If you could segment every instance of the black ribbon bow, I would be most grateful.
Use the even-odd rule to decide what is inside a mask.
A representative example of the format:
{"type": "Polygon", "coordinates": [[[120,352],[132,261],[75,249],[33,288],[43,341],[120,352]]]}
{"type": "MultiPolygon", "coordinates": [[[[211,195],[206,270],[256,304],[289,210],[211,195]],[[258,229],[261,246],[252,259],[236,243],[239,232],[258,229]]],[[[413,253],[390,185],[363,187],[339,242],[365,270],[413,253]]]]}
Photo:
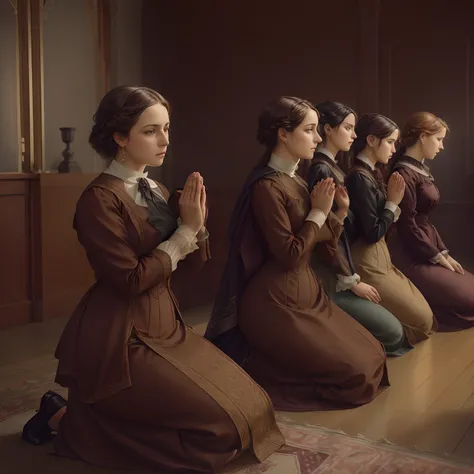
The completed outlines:
{"type": "Polygon", "coordinates": [[[149,216],[148,217],[148,222],[156,228],[160,232],[162,241],[169,239],[176,230],[178,226],[177,217],[171,209],[165,199],[151,189],[149,182],[146,178],[138,178],[138,190],[147,203],[149,216]]]}

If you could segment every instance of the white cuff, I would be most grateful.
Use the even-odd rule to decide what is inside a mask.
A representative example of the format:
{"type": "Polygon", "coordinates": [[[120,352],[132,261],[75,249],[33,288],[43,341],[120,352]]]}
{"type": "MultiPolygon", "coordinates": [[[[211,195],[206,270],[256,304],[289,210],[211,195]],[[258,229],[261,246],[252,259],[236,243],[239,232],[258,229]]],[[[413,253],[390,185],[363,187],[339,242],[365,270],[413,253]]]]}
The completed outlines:
{"type": "Polygon", "coordinates": [[[443,253],[440,252],[434,257],[430,259],[430,262],[434,264],[438,264],[442,257],[443,257],[443,253]]]}
{"type": "Polygon", "coordinates": [[[443,250],[445,251],[440,252],[434,257],[430,259],[430,262],[434,264],[438,264],[440,260],[443,256],[445,257],[447,256],[449,252],[448,250],[443,250]]]}
{"type": "Polygon", "coordinates": [[[180,224],[175,232],[175,233],[181,236],[190,244],[196,241],[196,232],[186,225],[180,224]]]}
{"type": "Polygon", "coordinates": [[[324,213],[324,212],[319,209],[312,209],[309,213],[306,219],[307,221],[311,221],[318,225],[320,229],[324,224],[327,218],[327,217],[324,213]]]}
{"type": "Polygon", "coordinates": [[[208,239],[210,235],[208,231],[204,226],[197,234],[196,236],[197,240],[197,242],[202,242],[208,239]]]}
{"type": "Polygon", "coordinates": [[[337,215],[337,214],[331,211],[329,215],[330,215],[331,219],[332,218],[341,225],[344,225],[344,221],[347,216],[347,214],[345,214],[344,218],[341,220],[337,215]]]}
{"type": "Polygon", "coordinates": [[[196,235],[196,234],[192,229],[185,225],[180,225],[178,228],[168,240],[159,244],[157,248],[165,252],[170,256],[172,263],[172,271],[176,270],[178,262],[186,257],[190,253],[198,249],[196,235]]]}
{"type": "Polygon", "coordinates": [[[359,275],[356,272],[355,274],[348,276],[337,274],[336,292],[345,291],[351,289],[354,285],[355,284],[360,283],[361,279],[359,275]]]}
{"type": "Polygon", "coordinates": [[[400,216],[401,212],[400,208],[393,202],[391,201],[386,201],[385,205],[385,209],[387,209],[393,212],[395,217],[394,218],[394,222],[397,222],[400,216]]]}

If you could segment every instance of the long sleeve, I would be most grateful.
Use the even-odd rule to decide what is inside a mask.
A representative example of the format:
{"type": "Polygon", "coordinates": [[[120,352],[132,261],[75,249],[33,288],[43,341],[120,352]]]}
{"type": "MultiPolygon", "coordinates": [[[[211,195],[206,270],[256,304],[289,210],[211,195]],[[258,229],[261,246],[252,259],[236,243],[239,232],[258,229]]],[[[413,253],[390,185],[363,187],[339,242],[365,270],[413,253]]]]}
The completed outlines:
{"type": "Polygon", "coordinates": [[[408,248],[413,255],[422,261],[432,261],[442,252],[447,249],[439,238],[440,244],[438,248],[438,242],[434,242],[430,238],[416,222],[417,210],[417,187],[416,182],[411,173],[400,167],[398,171],[404,179],[406,184],[404,196],[400,205],[402,211],[397,226],[399,236],[404,245],[408,248]]]}
{"type": "Polygon", "coordinates": [[[210,245],[209,238],[209,233],[204,229],[202,236],[199,232],[197,235],[197,240],[196,244],[198,248],[194,251],[186,256],[186,257],[180,264],[178,268],[178,272],[191,272],[194,274],[201,270],[206,261],[211,259],[210,245]]]}
{"type": "Polygon", "coordinates": [[[327,178],[333,177],[330,169],[328,165],[324,163],[320,163],[316,162],[311,165],[308,171],[306,180],[308,184],[309,193],[317,183],[327,178]]]}
{"type": "Polygon", "coordinates": [[[433,226],[436,236],[436,245],[442,254],[448,254],[449,252],[447,247],[441,237],[437,229],[433,226]]]}
{"type": "MultiPolygon", "coordinates": [[[[326,163],[317,161],[312,164],[308,171],[307,177],[308,189],[310,193],[315,185],[319,182],[325,179],[330,178],[335,178],[331,169],[326,163]]],[[[335,201],[332,207],[332,211],[336,212],[338,207],[335,201]]],[[[334,182],[337,182],[336,178],[334,182]]]]}
{"type": "MultiPolygon", "coordinates": [[[[180,219],[178,219],[179,226],[176,232],[166,241],[157,246],[171,256],[173,272],[178,268],[178,263],[187,270],[191,270],[194,272],[199,271],[203,264],[210,258],[209,241],[209,234],[206,228],[204,228],[196,234],[190,229],[180,223],[180,219]]],[[[180,189],[175,190],[171,195],[165,186],[157,182],[163,195],[168,202],[168,205],[174,210],[177,215],[179,214],[179,197],[182,190],[180,189]]]]}
{"type": "MultiPolygon", "coordinates": [[[[341,241],[336,245],[331,242],[327,241],[319,244],[320,248],[318,254],[333,270],[336,274],[338,282],[338,287],[345,289],[350,288],[356,282],[358,275],[352,272],[341,241]]],[[[307,176],[308,187],[310,191],[319,182],[327,178],[334,177],[330,167],[326,163],[317,161],[310,166],[307,176]]],[[[337,230],[337,235],[340,236],[343,230],[342,225],[337,226],[337,219],[333,214],[334,222],[334,230],[337,230]]],[[[353,221],[352,213],[349,209],[348,215],[345,220],[346,221],[350,214],[353,221]]],[[[337,206],[335,202],[333,206],[333,211],[337,211],[337,206]]],[[[345,221],[344,226],[345,229],[345,221]]]]}
{"type": "Polygon", "coordinates": [[[180,225],[177,230],[173,233],[169,239],[161,243],[157,248],[165,252],[170,256],[172,263],[172,270],[175,271],[179,262],[185,259],[187,255],[191,254],[198,249],[196,233],[186,225],[180,225]]]}
{"type": "MultiPolygon", "coordinates": [[[[317,162],[312,164],[308,171],[307,177],[308,189],[310,193],[315,185],[319,182],[327,178],[334,178],[332,171],[328,165],[320,162],[317,162]]],[[[328,219],[331,223],[330,225],[332,229],[339,237],[344,229],[344,222],[339,221],[339,220],[334,213],[337,211],[337,205],[334,201],[332,211],[329,215],[328,219]]]]}
{"type": "Polygon", "coordinates": [[[78,203],[74,222],[74,226],[77,232],[79,241],[86,251],[90,263],[95,273],[97,280],[108,283],[122,293],[132,296],[138,295],[159,284],[167,281],[172,272],[172,264],[171,259],[167,253],[161,250],[157,249],[147,256],[138,257],[129,242],[126,228],[122,212],[122,205],[112,192],[97,187],[93,187],[84,192],[78,203]]]}
{"type": "Polygon", "coordinates": [[[344,229],[344,223],[331,211],[328,216],[326,222],[331,231],[333,236],[337,239],[339,239],[344,229]]]}
{"type": "Polygon", "coordinates": [[[333,238],[329,228],[325,225],[321,228],[313,221],[305,220],[302,226],[296,234],[292,232],[290,221],[285,207],[286,197],[282,191],[276,187],[272,181],[263,179],[257,182],[254,186],[252,192],[251,205],[254,216],[272,255],[284,268],[289,269],[297,268],[302,260],[312,251],[319,240],[333,238]]]}
{"type": "Polygon", "coordinates": [[[361,233],[363,238],[370,243],[376,243],[384,236],[394,221],[395,215],[391,210],[384,208],[379,212],[377,202],[377,189],[370,179],[362,174],[356,172],[351,175],[348,180],[346,185],[350,196],[350,207],[354,214],[356,222],[355,224],[361,233]]]}
{"type": "Polygon", "coordinates": [[[349,207],[348,213],[344,221],[344,230],[349,242],[351,242],[353,237],[356,233],[357,224],[355,215],[352,209],[350,208],[349,207]]]}

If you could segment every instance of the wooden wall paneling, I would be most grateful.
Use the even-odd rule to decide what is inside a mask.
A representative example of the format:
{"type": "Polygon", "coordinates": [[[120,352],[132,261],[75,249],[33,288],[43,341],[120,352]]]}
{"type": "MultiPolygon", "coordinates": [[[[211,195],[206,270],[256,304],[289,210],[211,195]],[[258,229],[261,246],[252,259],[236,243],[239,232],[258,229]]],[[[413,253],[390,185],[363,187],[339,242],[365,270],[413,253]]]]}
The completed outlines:
{"type": "Polygon", "coordinates": [[[41,201],[42,279],[42,320],[70,315],[80,299],[94,281],[94,276],[88,262],[84,251],[78,242],[76,234],[73,228],[73,219],[77,201],[85,187],[95,178],[96,174],[41,174],[40,179],[41,201]]]}
{"type": "Polygon", "coordinates": [[[29,226],[31,230],[30,235],[30,296],[32,303],[32,322],[40,322],[43,318],[43,287],[42,266],[43,262],[42,255],[41,211],[41,194],[40,175],[36,173],[35,178],[29,181],[30,190],[29,197],[29,214],[28,218],[29,226]]]}
{"type": "Polygon", "coordinates": [[[28,175],[15,174],[11,175],[5,174],[0,174],[0,222],[2,222],[2,232],[0,232],[0,260],[2,264],[0,275],[0,329],[30,322],[32,317],[32,302],[30,292],[30,269],[31,255],[30,242],[31,228],[29,222],[29,195],[30,191],[28,175]]]}
{"type": "Polygon", "coordinates": [[[96,174],[0,174],[0,220],[3,224],[0,236],[0,260],[2,264],[2,270],[0,274],[0,329],[6,328],[31,322],[38,322],[52,318],[70,315],[79,300],[94,281],[94,276],[83,250],[80,246],[72,226],[77,200],[84,189],[94,178],[96,174]]]}
{"type": "Polygon", "coordinates": [[[31,77],[30,81],[31,89],[31,95],[30,99],[31,103],[32,125],[31,133],[33,138],[31,159],[32,158],[30,171],[41,172],[44,168],[44,82],[43,59],[43,14],[44,0],[30,0],[31,14],[31,64],[30,71],[31,77]]]}
{"type": "Polygon", "coordinates": [[[19,71],[23,71],[18,78],[19,82],[20,100],[20,125],[22,141],[22,145],[25,149],[22,153],[22,172],[26,173],[30,172],[33,160],[33,154],[32,150],[33,146],[32,125],[31,93],[30,85],[32,70],[30,66],[31,62],[31,52],[30,48],[31,32],[31,17],[29,0],[17,0],[18,36],[18,51],[19,71]]]}

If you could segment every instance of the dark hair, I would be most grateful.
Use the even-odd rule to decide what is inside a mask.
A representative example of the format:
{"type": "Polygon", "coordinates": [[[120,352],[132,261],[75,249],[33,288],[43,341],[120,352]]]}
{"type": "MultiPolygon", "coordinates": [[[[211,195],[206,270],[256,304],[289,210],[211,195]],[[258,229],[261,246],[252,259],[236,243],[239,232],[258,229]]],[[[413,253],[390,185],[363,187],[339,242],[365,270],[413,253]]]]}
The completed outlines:
{"type": "Polygon", "coordinates": [[[103,157],[108,159],[116,157],[118,145],[114,139],[114,134],[118,133],[124,137],[128,136],[131,129],[137,122],[144,110],[151,106],[159,103],[163,105],[170,114],[170,105],[162,95],[152,89],[144,87],[128,86],[120,86],[111,90],[103,97],[93,118],[95,122],[89,137],[89,142],[93,149],[103,157]]]}
{"type": "Polygon", "coordinates": [[[265,106],[258,119],[258,125],[257,138],[258,142],[266,147],[265,152],[258,164],[256,168],[266,166],[273,150],[276,146],[278,142],[278,130],[282,128],[289,132],[294,131],[303,121],[308,111],[312,108],[319,116],[318,112],[311,102],[296,97],[282,96],[272,101],[265,106]]]}
{"type": "Polygon", "coordinates": [[[390,136],[394,131],[399,129],[397,124],[387,117],[380,114],[372,113],[363,116],[357,123],[355,128],[355,132],[357,136],[351,148],[352,157],[356,158],[358,154],[363,151],[367,144],[367,137],[371,135],[382,140],[390,136]]]}
{"type": "MultiPolygon", "coordinates": [[[[397,124],[387,117],[380,114],[372,113],[363,116],[357,123],[355,128],[355,132],[357,136],[351,148],[351,160],[353,165],[357,156],[363,151],[367,144],[367,137],[371,135],[382,140],[390,136],[395,131],[399,129],[397,124]]],[[[385,179],[388,171],[384,168],[382,172],[378,166],[372,174],[377,184],[381,190],[385,192],[385,179]]]]}
{"type": "Polygon", "coordinates": [[[340,126],[345,119],[348,115],[353,114],[357,121],[357,115],[354,110],[347,106],[339,102],[329,101],[325,101],[316,105],[316,108],[319,113],[320,120],[319,121],[319,133],[324,140],[326,134],[324,128],[326,124],[333,128],[340,126]]]}
{"type": "Polygon", "coordinates": [[[446,122],[440,118],[429,112],[418,112],[411,115],[405,124],[401,132],[399,150],[401,154],[405,153],[406,149],[416,144],[422,133],[429,135],[433,135],[439,132],[444,128],[448,132],[450,131],[446,122]]]}

